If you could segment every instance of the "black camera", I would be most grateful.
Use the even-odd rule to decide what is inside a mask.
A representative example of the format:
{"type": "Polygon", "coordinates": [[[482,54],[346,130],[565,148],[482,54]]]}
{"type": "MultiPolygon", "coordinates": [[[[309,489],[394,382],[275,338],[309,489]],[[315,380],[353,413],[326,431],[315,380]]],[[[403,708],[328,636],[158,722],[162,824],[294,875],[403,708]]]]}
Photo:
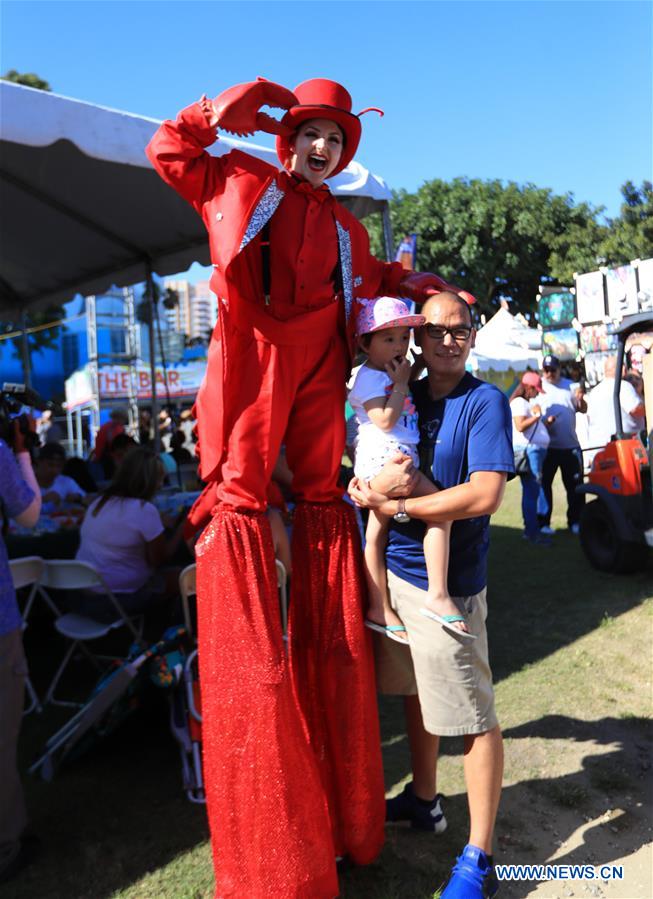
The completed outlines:
{"type": "Polygon", "coordinates": [[[45,409],[57,410],[56,404],[46,401],[35,391],[23,384],[17,383],[5,382],[0,391],[0,436],[13,450],[14,446],[16,421],[22,435],[24,436],[25,448],[29,451],[39,446],[40,442],[38,437],[30,426],[29,417],[21,411],[25,405],[43,412],[45,409]]]}

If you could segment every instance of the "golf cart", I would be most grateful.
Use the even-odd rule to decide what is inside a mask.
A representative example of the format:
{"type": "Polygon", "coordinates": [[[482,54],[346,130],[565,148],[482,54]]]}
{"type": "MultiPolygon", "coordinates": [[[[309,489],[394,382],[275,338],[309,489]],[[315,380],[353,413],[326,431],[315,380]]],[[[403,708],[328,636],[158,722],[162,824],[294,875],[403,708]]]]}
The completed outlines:
{"type": "Polygon", "coordinates": [[[653,433],[649,433],[648,454],[638,434],[624,434],[620,397],[626,341],[631,334],[653,330],[653,313],[645,312],[624,317],[617,330],[618,348],[613,399],[616,428],[616,433],[604,449],[595,455],[586,483],[577,488],[577,492],[596,497],[584,506],[580,520],[580,542],[583,550],[592,566],[603,571],[615,573],[634,571],[646,566],[653,544],[653,501],[651,477],[652,461],[651,454],[653,433]]]}

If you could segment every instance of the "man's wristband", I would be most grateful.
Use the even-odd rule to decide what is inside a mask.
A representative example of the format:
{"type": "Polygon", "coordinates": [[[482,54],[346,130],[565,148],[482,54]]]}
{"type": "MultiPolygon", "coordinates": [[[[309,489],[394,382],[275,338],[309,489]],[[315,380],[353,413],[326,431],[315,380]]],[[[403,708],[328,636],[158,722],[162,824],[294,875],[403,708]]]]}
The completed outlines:
{"type": "Polygon", "coordinates": [[[405,397],[409,395],[407,391],[403,391],[400,389],[395,385],[393,387],[391,392],[395,392],[400,394],[405,397]]]}

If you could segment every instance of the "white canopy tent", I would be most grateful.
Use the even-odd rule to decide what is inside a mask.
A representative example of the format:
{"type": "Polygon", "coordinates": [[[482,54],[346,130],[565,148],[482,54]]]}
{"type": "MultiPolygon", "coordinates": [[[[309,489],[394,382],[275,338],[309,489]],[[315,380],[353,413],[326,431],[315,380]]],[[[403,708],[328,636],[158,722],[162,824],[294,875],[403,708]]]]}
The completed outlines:
{"type": "Polygon", "coordinates": [[[496,384],[506,391],[520,375],[528,369],[539,370],[541,358],[541,331],[531,328],[522,316],[513,316],[507,309],[501,308],[477,333],[475,346],[469,356],[467,367],[475,374],[484,379],[496,384]]]}
{"type": "Polygon", "coordinates": [[[477,333],[476,346],[483,353],[492,355],[498,347],[514,347],[531,351],[540,351],[542,342],[542,335],[540,330],[529,327],[528,323],[524,317],[520,314],[513,316],[507,309],[502,307],[495,314],[477,333]]]}
{"type": "MultiPolygon", "coordinates": [[[[194,261],[209,265],[208,245],[202,221],[190,206],[159,179],[143,151],[160,122],[0,80],[0,202],[1,206],[0,313],[5,318],[16,317],[25,306],[62,303],[77,294],[100,294],[112,285],[123,286],[145,281],[150,271],[163,276],[185,271],[194,261]]],[[[384,181],[354,161],[330,183],[334,194],[360,218],[374,211],[385,212],[391,195],[384,181]]],[[[209,151],[220,156],[236,146],[278,165],[275,150],[223,137],[209,151]]]]}

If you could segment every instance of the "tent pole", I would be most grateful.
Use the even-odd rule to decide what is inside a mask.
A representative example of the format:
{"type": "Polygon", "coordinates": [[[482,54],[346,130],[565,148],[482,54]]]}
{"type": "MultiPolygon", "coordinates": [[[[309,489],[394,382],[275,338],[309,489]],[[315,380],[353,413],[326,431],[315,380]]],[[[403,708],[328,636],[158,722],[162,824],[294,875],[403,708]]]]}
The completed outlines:
{"type": "Polygon", "coordinates": [[[28,343],[29,339],[27,331],[27,318],[24,306],[21,311],[21,346],[24,380],[26,386],[31,388],[31,369],[29,347],[28,343]]]}
{"type": "Polygon", "coordinates": [[[82,411],[79,407],[75,412],[75,421],[76,443],[76,453],[79,458],[84,458],[82,420],[82,411]]]}
{"type": "Polygon", "coordinates": [[[73,453],[74,447],[73,420],[73,414],[70,409],[66,408],[67,439],[68,443],[68,452],[73,453]]]}
{"type": "Polygon", "coordinates": [[[154,316],[155,312],[154,307],[155,302],[154,297],[154,284],[151,263],[148,262],[147,269],[147,291],[149,307],[148,333],[150,349],[150,369],[152,400],[152,420],[154,432],[154,449],[157,455],[160,453],[160,437],[158,417],[157,391],[156,376],[156,350],[154,326],[154,316]]]}
{"type": "Polygon", "coordinates": [[[394,257],[394,246],[391,219],[390,221],[389,205],[387,201],[383,203],[382,218],[383,232],[385,253],[387,261],[392,261],[394,257]]]}

